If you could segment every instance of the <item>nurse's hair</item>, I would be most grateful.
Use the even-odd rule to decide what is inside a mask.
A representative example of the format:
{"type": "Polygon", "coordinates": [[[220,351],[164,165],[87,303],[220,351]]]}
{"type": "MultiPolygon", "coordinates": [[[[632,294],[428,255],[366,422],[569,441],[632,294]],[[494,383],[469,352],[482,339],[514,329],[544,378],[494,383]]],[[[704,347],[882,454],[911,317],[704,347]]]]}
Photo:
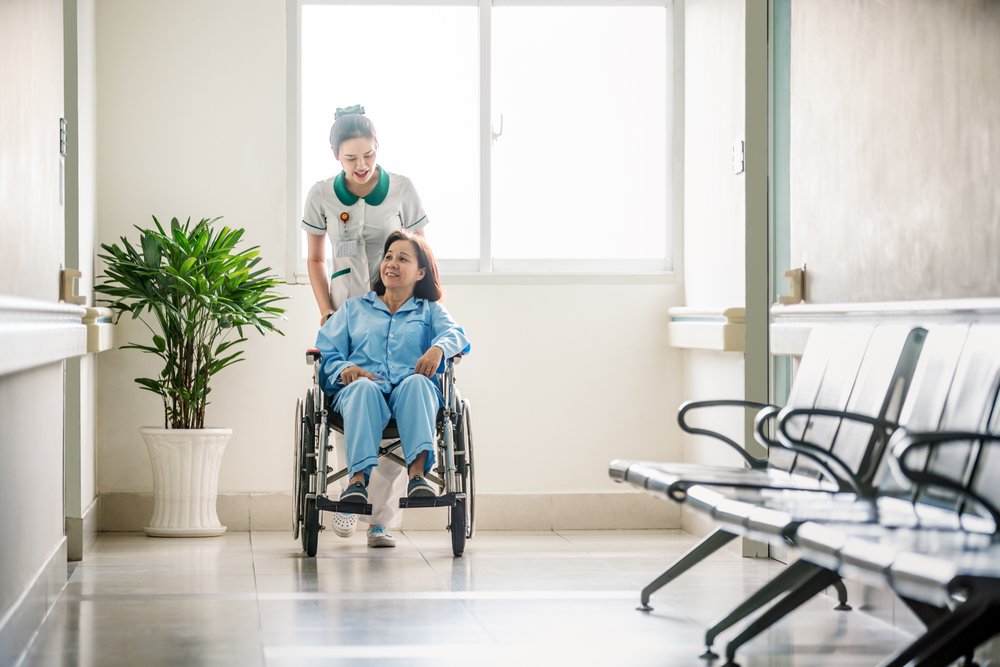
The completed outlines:
{"type": "Polygon", "coordinates": [[[364,109],[360,104],[350,107],[337,109],[335,113],[335,121],[331,128],[330,135],[330,144],[335,156],[338,160],[341,143],[348,140],[361,137],[373,140],[376,148],[379,148],[374,124],[364,115],[364,109]]]}
{"type": "MultiPolygon", "coordinates": [[[[416,249],[418,267],[425,270],[425,276],[414,285],[414,296],[432,301],[439,301],[443,296],[443,291],[440,283],[438,267],[432,251],[423,237],[402,230],[398,230],[389,234],[384,245],[382,256],[384,257],[393,243],[400,240],[411,241],[416,249]]],[[[386,289],[379,270],[378,275],[373,284],[374,291],[380,296],[385,294],[386,289]]]]}

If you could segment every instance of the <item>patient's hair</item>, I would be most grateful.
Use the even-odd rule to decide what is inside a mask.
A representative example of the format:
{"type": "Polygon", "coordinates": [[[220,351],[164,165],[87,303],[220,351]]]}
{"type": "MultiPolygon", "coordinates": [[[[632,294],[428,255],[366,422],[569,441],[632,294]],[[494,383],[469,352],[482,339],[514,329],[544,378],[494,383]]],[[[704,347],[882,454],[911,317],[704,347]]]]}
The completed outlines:
{"type": "MultiPolygon", "coordinates": [[[[388,235],[383,248],[383,258],[393,242],[404,240],[412,242],[416,249],[418,267],[425,270],[425,276],[414,285],[414,296],[432,301],[439,301],[443,296],[443,292],[440,282],[438,269],[434,255],[426,241],[420,236],[401,230],[397,230],[388,235]]],[[[382,280],[380,269],[373,285],[374,291],[380,296],[385,294],[386,288],[382,280]]]]}

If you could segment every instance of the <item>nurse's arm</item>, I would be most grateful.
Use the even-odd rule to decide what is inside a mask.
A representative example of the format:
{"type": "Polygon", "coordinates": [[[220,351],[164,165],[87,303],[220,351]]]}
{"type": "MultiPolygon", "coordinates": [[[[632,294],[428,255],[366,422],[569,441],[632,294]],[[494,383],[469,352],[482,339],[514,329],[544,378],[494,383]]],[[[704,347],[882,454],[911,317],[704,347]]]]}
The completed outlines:
{"type": "Polygon", "coordinates": [[[316,302],[321,312],[320,326],[322,325],[334,310],[329,293],[329,285],[326,273],[325,251],[326,235],[320,235],[308,234],[307,271],[316,302]]]}

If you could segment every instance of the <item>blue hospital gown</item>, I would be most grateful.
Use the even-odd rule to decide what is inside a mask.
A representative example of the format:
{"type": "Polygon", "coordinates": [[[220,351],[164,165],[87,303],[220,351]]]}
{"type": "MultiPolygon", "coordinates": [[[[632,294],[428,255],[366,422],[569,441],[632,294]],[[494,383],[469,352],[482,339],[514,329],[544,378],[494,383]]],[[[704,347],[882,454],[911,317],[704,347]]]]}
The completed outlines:
{"type": "Polygon", "coordinates": [[[380,381],[376,383],[384,393],[388,393],[407,377],[413,374],[416,362],[432,346],[438,346],[443,350],[445,359],[469,351],[470,345],[463,331],[457,325],[445,307],[438,302],[412,297],[393,315],[373,290],[364,296],[350,299],[343,304],[319,331],[316,344],[322,356],[322,364],[320,376],[323,389],[329,396],[344,388],[339,376],[342,371],[353,365],[380,377],[380,381]]]}

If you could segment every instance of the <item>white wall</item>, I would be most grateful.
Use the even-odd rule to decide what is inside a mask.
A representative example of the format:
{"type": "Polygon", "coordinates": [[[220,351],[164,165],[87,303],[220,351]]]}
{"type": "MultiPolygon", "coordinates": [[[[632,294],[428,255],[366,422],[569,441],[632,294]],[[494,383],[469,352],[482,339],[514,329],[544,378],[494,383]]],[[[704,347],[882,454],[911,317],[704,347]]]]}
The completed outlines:
{"type": "MultiPolygon", "coordinates": [[[[686,304],[692,306],[739,307],[745,305],[745,176],[732,174],[732,142],[744,137],[745,25],[744,3],[730,0],[686,0],[685,5],[685,176],[684,280],[686,304]]],[[[693,351],[685,354],[684,399],[697,400],[744,397],[743,354],[726,352],[693,351]]],[[[740,459],[720,443],[690,437],[685,440],[684,459],[695,462],[739,464],[740,459]]],[[[698,424],[715,426],[738,441],[743,439],[743,416],[736,411],[714,411],[698,424]]]]}
{"type": "MultiPolygon", "coordinates": [[[[110,242],[150,217],[225,215],[229,225],[241,225],[277,273],[285,276],[285,228],[296,220],[285,220],[286,170],[284,1],[280,0],[170,1],[135,3],[130,0],[107,0],[98,4],[99,241],[110,242]]],[[[607,461],[616,456],[678,459],[681,453],[673,413],[681,398],[681,355],[666,346],[666,310],[681,303],[681,288],[670,284],[451,284],[446,280],[446,304],[472,336],[474,351],[459,367],[460,388],[473,404],[478,489],[484,493],[624,491],[607,479],[607,461]]],[[[309,381],[303,351],[313,343],[318,317],[308,285],[286,286],[288,316],[284,337],[253,338],[247,348],[248,361],[224,372],[214,390],[207,420],[236,429],[223,463],[219,491],[290,491],[293,405],[309,381]]],[[[136,388],[131,378],[155,371],[139,352],[115,351],[101,355],[98,400],[99,492],[151,491],[148,459],[137,433],[138,427],[163,421],[157,398],[136,388]]],[[[136,327],[123,324],[116,333],[123,342],[136,327]]]]}
{"type": "MultiPolygon", "coordinates": [[[[65,113],[69,126],[66,165],[66,265],[81,271],[77,293],[88,297],[87,305],[94,305],[91,296],[94,279],[94,247],[96,235],[96,77],[95,11],[94,0],[64,0],[66,92],[65,113]]],[[[82,522],[97,497],[95,434],[96,400],[96,362],[92,354],[66,361],[66,513],[70,557],[75,560],[82,556],[84,538],[82,522]]]]}
{"type": "Polygon", "coordinates": [[[11,0],[0,4],[0,71],[3,83],[3,112],[0,116],[0,284],[0,294],[42,300],[57,300],[59,272],[63,253],[63,210],[59,192],[62,161],[59,153],[58,122],[63,113],[62,46],[62,4],[55,1],[11,0]]]}
{"type": "MultiPolygon", "coordinates": [[[[59,190],[62,161],[59,151],[58,122],[63,112],[62,0],[10,0],[0,3],[0,79],[3,83],[0,123],[0,295],[47,303],[58,301],[58,279],[63,250],[63,214],[59,190]]],[[[58,363],[0,377],[0,637],[0,664],[13,664],[47,609],[53,594],[46,586],[47,571],[60,567],[65,581],[65,553],[63,539],[63,455],[62,364],[58,363]]]]}

